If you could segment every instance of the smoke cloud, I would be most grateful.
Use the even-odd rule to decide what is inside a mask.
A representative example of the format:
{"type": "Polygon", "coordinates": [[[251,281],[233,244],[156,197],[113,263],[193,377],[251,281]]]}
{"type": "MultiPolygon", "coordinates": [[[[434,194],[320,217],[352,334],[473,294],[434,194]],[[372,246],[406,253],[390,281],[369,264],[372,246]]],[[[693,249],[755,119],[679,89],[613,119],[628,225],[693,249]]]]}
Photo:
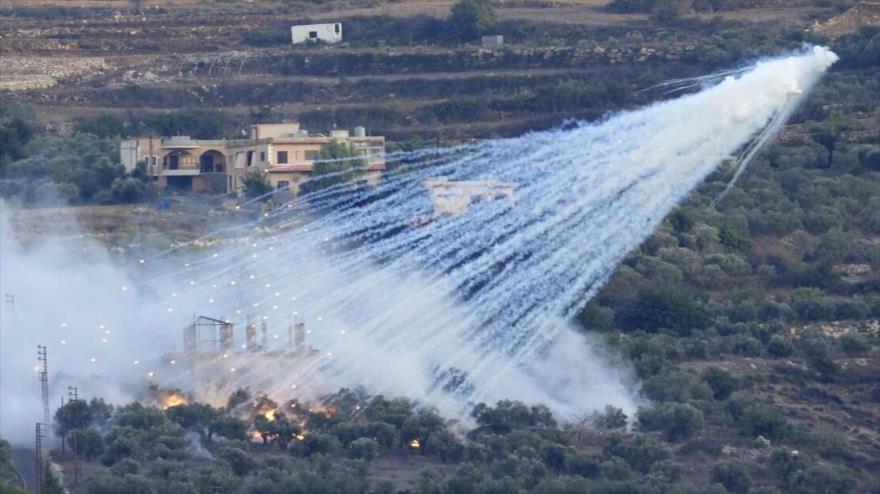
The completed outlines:
{"type": "Polygon", "coordinates": [[[14,240],[8,218],[2,219],[2,292],[15,294],[15,311],[2,311],[2,435],[16,439],[31,431],[40,409],[35,369],[36,344],[48,345],[53,398],[70,384],[80,386],[81,393],[125,401],[150,381],[191,390],[202,399],[217,399],[243,385],[279,398],[314,398],[342,387],[362,388],[369,394],[406,395],[453,418],[465,418],[472,403],[511,399],[547,404],[562,420],[612,404],[631,414],[641,401],[631,374],[595,341],[572,330],[567,322],[601,287],[624,256],[648,237],[671,210],[730,154],[744,152],[743,169],[756,149],[773,135],[837,56],[823,47],[809,47],[802,52],[702,80],[704,90],[593,123],[462,146],[389,155],[388,164],[395,169],[376,187],[337,186],[298,198],[255,222],[224,230],[200,248],[176,248],[123,266],[94,245],[52,242],[24,247],[14,240]],[[197,334],[198,366],[182,353],[181,332],[199,314],[235,324],[234,349],[222,349],[215,328],[204,329],[197,334]],[[447,179],[438,197],[468,204],[456,214],[438,214],[425,183],[447,179]],[[304,321],[308,350],[291,351],[287,342],[288,326],[304,321]],[[244,333],[253,324],[256,341],[249,352],[244,333]]]}

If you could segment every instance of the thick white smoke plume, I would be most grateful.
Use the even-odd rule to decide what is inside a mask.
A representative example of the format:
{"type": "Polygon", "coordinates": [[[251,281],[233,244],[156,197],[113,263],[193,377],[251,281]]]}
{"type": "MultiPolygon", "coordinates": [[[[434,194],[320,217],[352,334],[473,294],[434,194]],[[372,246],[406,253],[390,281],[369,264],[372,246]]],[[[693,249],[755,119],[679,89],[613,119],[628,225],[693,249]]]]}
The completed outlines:
{"type": "Polygon", "coordinates": [[[39,342],[49,346],[53,384],[73,382],[93,393],[148,379],[186,388],[197,387],[203,396],[247,384],[277,397],[314,396],[343,387],[361,387],[371,394],[406,395],[453,417],[463,417],[471,403],[509,398],[548,405],[563,418],[612,404],[632,413],[640,399],[625,369],[608,361],[606,351],[568,328],[567,321],[595,294],[625,255],[650,235],[670,210],[732,153],[754,150],[778,128],[837,57],[826,48],[814,47],[790,56],[767,60],[717,79],[700,92],[617,115],[602,122],[455,147],[389,155],[389,166],[395,168],[377,187],[352,188],[344,184],[307,195],[268,213],[261,221],[222,234],[226,240],[209,249],[178,249],[135,263],[132,280],[101,263],[83,263],[60,249],[19,250],[4,236],[2,292],[16,294],[15,319],[3,311],[3,435],[26,427],[12,417],[39,409],[32,357],[39,342]],[[197,336],[203,352],[195,370],[181,356],[181,332],[197,313],[235,323],[235,350],[219,349],[216,329],[203,329],[197,336]],[[438,179],[483,182],[464,194],[465,183],[438,189],[472,202],[466,210],[452,215],[437,215],[425,182],[438,179]],[[287,350],[288,325],[304,320],[310,352],[287,350]],[[247,324],[255,324],[254,352],[241,349],[247,324]]]}

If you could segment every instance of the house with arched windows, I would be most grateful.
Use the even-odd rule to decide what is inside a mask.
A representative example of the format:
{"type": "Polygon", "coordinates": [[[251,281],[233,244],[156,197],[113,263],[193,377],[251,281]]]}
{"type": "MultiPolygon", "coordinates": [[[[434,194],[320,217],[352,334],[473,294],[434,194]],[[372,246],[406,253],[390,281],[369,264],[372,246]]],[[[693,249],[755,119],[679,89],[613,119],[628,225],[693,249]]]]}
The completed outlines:
{"type": "Polygon", "coordinates": [[[262,173],[272,188],[297,194],[300,183],[307,179],[325,147],[333,143],[347,147],[353,156],[359,157],[364,167],[362,178],[368,185],[376,185],[385,167],[385,138],[381,136],[370,136],[364,127],[359,126],[351,130],[333,130],[327,133],[314,133],[301,128],[298,123],[252,124],[246,139],[216,140],[193,139],[188,136],[175,136],[166,138],[148,137],[121,141],[119,159],[129,173],[139,166],[161,186],[195,192],[241,194],[243,189],[243,176],[249,173],[262,173]]]}
{"type": "Polygon", "coordinates": [[[128,172],[133,171],[139,164],[144,167],[145,173],[155,179],[160,187],[168,187],[196,192],[219,193],[228,193],[226,176],[227,172],[226,145],[225,140],[196,140],[186,136],[176,136],[168,138],[142,138],[123,141],[120,146],[121,162],[128,172]]]}

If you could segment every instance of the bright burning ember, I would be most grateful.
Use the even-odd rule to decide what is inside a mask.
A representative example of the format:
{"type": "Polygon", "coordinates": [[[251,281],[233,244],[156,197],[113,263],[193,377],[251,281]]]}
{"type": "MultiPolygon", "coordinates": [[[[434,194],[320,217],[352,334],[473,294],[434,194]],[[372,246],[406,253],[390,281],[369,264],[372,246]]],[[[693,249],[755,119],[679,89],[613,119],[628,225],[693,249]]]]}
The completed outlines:
{"type": "Polygon", "coordinates": [[[161,397],[161,406],[164,411],[171,407],[187,404],[187,400],[186,396],[179,392],[170,392],[161,397]]]}

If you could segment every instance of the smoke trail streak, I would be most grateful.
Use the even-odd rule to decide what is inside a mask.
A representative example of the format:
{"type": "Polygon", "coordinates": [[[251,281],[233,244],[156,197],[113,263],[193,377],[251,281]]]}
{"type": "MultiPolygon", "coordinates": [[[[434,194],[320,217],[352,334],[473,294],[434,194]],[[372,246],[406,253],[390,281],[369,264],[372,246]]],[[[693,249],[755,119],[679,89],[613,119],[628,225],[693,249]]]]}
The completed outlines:
{"type": "MultiPolygon", "coordinates": [[[[606,351],[568,329],[568,322],[610,277],[619,261],[653,232],[666,215],[730,155],[745,150],[736,180],[759,148],[768,141],[836,58],[828,49],[814,46],[794,55],[762,61],[752,66],[669,86],[701,85],[701,91],[592,123],[455,147],[389,155],[392,171],[375,187],[341,184],[299,197],[253,222],[221,232],[228,240],[184,263],[182,246],[169,249],[139,265],[140,282],[129,281],[128,302],[70,317],[42,313],[47,328],[66,318],[93,334],[100,323],[125,331],[108,346],[80,343],[78,354],[65,355],[78,364],[54,364],[73,376],[92,354],[109,361],[103,375],[142,377],[143,366],[135,374],[122,371],[136,354],[141,362],[157,360],[195,313],[232,320],[239,329],[251,322],[270,321],[274,329],[294,319],[309,321],[310,343],[320,350],[320,356],[278,369],[278,361],[242,352],[214,363],[236,369],[223,379],[225,386],[251,385],[284,395],[295,385],[321,392],[360,385],[370,392],[407,395],[452,417],[462,416],[473,402],[510,398],[545,404],[564,417],[612,404],[632,413],[639,399],[626,371],[610,362],[606,351]],[[425,183],[438,177],[456,181],[510,184],[514,197],[482,197],[460,214],[437,215],[425,183]]],[[[188,372],[161,369],[165,380],[179,382],[188,372]]]]}

